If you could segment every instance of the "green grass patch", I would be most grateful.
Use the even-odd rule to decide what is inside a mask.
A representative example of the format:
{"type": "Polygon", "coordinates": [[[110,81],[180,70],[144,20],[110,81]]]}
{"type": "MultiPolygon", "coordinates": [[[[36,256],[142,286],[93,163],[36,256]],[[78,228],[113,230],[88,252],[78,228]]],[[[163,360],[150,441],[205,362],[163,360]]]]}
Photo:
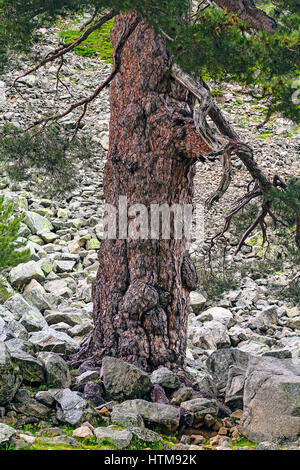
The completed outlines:
{"type": "MultiPolygon", "coordinates": [[[[108,63],[113,63],[113,48],[112,44],[110,40],[110,33],[114,23],[114,18],[103,25],[100,29],[95,31],[82,43],[75,48],[74,47],[74,51],[77,55],[85,57],[92,57],[96,55],[101,59],[108,63]]],[[[78,32],[77,30],[63,30],[60,35],[64,39],[66,43],[71,43],[82,35],[82,32],[78,32]]]]}

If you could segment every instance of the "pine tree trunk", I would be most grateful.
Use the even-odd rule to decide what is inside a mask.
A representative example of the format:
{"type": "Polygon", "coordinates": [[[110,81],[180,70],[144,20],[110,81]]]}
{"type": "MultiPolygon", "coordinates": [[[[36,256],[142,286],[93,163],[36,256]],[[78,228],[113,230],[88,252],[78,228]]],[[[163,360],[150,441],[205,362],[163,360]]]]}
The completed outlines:
{"type": "MultiPolygon", "coordinates": [[[[156,36],[150,27],[144,23],[140,23],[129,38],[122,52],[121,67],[111,86],[111,106],[110,143],[103,184],[106,203],[119,207],[119,196],[127,196],[128,208],[133,204],[143,204],[148,208],[153,204],[192,204],[193,180],[195,159],[210,150],[201,139],[193,123],[194,98],[170,77],[171,62],[162,39],[156,36]]],[[[184,368],[187,338],[187,318],[189,306],[189,292],[197,287],[197,273],[188,255],[185,239],[116,239],[103,240],[99,253],[100,266],[93,289],[94,315],[95,327],[86,352],[87,364],[101,364],[101,358],[108,355],[118,357],[150,371],[162,365],[172,368],[184,368]]],[[[112,41],[115,49],[124,31],[135,19],[134,15],[120,15],[116,19],[112,34],[112,41]]]]}

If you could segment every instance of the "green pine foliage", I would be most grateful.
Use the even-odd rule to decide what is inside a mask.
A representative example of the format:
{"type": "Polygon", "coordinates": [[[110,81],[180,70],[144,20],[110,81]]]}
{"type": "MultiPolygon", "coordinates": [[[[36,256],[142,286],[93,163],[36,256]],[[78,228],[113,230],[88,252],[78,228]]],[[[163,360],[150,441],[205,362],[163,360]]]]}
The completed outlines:
{"type": "MultiPolygon", "coordinates": [[[[12,55],[12,51],[19,50],[28,51],[33,41],[39,41],[39,28],[57,24],[57,20],[66,16],[77,15],[88,10],[98,12],[98,17],[109,10],[113,9],[118,12],[135,11],[152,26],[157,33],[165,32],[167,46],[174,59],[186,73],[222,80],[234,81],[245,85],[247,90],[265,103],[266,112],[278,112],[297,123],[300,123],[300,103],[292,97],[300,95],[300,63],[300,0],[268,0],[259,2],[259,6],[277,21],[279,28],[273,33],[252,30],[246,22],[242,21],[234,14],[221,9],[212,2],[209,8],[199,12],[192,23],[186,22],[189,0],[0,0],[0,71],[12,55]]],[[[38,164],[39,168],[47,167],[43,177],[47,177],[49,166],[53,168],[54,163],[58,163],[60,169],[56,176],[66,175],[67,150],[62,142],[65,135],[57,136],[57,151],[52,150],[53,139],[50,134],[43,138],[18,135],[19,145],[15,141],[17,131],[13,131],[12,138],[6,142],[2,132],[0,152],[0,160],[7,159],[13,162],[13,170],[25,168],[33,172],[29,162],[38,164]],[[24,146],[27,150],[25,156],[17,151],[24,146]],[[18,164],[15,159],[21,156],[22,163],[18,164]],[[37,148],[38,144],[42,146],[40,156],[37,148]],[[29,151],[30,140],[33,144],[33,150],[29,151]],[[46,162],[49,154],[50,163],[46,162]]],[[[111,47],[106,40],[111,23],[104,26],[105,34],[101,38],[101,32],[94,32],[75,52],[82,55],[92,55],[96,49],[104,59],[111,53],[111,47]]],[[[80,33],[70,32],[62,33],[67,44],[80,33]]]]}
{"type": "Polygon", "coordinates": [[[289,224],[290,228],[296,224],[296,217],[300,215],[300,177],[291,177],[288,181],[285,189],[277,190],[272,190],[269,192],[273,207],[277,214],[284,216],[285,221],[289,224]]]}
{"type": "Polygon", "coordinates": [[[26,243],[18,240],[20,225],[24,217],[23,215],[15,215],[13,205],[6,202],[4,196],[0,196],[0,271],[28,261],[30,256],[30,249],[24,249],[26,243]]]}
{"type": "Polygon", "coordinates": [[[80,174],[78,171],[78,164],[82,165],[91,164],[92,156],[90,147],[86,139],[70,136],[68,131],[54,124],[42,131],[36,129],[31,132],[23,132],[18,128],[12,125],[5,125],[0,135],[0,165],[2,172],[5,172],[14,181],[30,180],[38,187],[42,188],[44,194],[48,193],[50,195],[72,189],[77,185],[80,179],[80,174]]]}

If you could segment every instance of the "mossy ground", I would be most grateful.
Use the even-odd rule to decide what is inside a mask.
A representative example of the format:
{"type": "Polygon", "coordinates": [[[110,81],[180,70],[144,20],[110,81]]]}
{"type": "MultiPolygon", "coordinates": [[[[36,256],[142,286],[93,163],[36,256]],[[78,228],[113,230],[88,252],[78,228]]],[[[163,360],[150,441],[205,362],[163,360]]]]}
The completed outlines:
{"type": "MultiPolygon", "coordinates": [[[[87,57],[92,57],[96,55],[101,59],[108,63],[112,63],[113,48],[110,39],[110,33],[114,23],[114,18],[103,25],[100,29],[95,31],[82,43],[73,50],[77,55],[87,57]]],[[[83,33],[76,30],[69,29],[71,30],[64,30],[61,32],[61,36],[65,41],[66,43],[70,43],[81,36],[83,33]]]]}

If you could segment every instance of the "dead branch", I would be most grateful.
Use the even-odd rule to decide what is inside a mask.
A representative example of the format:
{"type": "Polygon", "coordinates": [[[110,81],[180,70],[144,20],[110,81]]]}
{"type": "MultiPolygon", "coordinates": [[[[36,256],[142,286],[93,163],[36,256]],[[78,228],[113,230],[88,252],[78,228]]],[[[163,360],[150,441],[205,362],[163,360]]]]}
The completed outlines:
{"type": "Polygon", "coordinates": [[[48,55],[40,62],[34,67],[23,74],[17,77],[12,84],[11,88],[15,87],[17,81],[33,73],[46,64],[55,60],[61,57],[72,50],[87,39],[91,33],[98,29],[104,24],[115,16],[117,12],[114,10],[103,16],[99,21],[89,27],[78,39],[71,43],[61,46],[48,55]]]}
{"type": "Polygon", "coordinates": [[[96,7],[93,13],[91,18],[86,22],[83,25],[80,29],[79,31],[81,32],[85,30],[85,28],[87,28],[95,19],[99,11],[99,8],[96,7]]]}
{"type": "Polygon", "coordinates": [[[256,7],[253,0],[213,0],[217,5],[223,9],[228,10],[232,12],[237,14],[240,18],[248,23],[253,29],[261,31],[266,31],[272,33],[277,29],[277,24],[275,20],[269,16],[262,10],[256,7]]]}
{"type": "Polygon", "coordinates": [[[79,118],[79,124],[77,120],[76,127],[77,132],[80,122],[84,116],[87,109],[87,105],[97,97],[101,91],[109,85],[115,76],[118,72],[121,64],[121,56],[123,48],[127,40],[134,31],[139,23],[138,17],[130,26],[121,38],[119,43],[114,54],[114,66],[112,71],[106,80],[97,87],[92,94],[70,105],[65,111],[61,113],[47,118],[43,118],[32,123],[26,130],[27,131],[41,124],[56,121],[64,117],[69,114],[74,110],[82,106],[84,107],[83,112],[79,118]]]}
{"type": "Polygon", "coordinates": [[[223,175],[221,181],[217,190],[216,193],[205,202],[205,207],[209,210],[210,210],[213,204],[218,201],[227,190],[229,188],[232,178],[232,164],[229,151],[225,151],[222,156],[223,166],[223,175]]]}

